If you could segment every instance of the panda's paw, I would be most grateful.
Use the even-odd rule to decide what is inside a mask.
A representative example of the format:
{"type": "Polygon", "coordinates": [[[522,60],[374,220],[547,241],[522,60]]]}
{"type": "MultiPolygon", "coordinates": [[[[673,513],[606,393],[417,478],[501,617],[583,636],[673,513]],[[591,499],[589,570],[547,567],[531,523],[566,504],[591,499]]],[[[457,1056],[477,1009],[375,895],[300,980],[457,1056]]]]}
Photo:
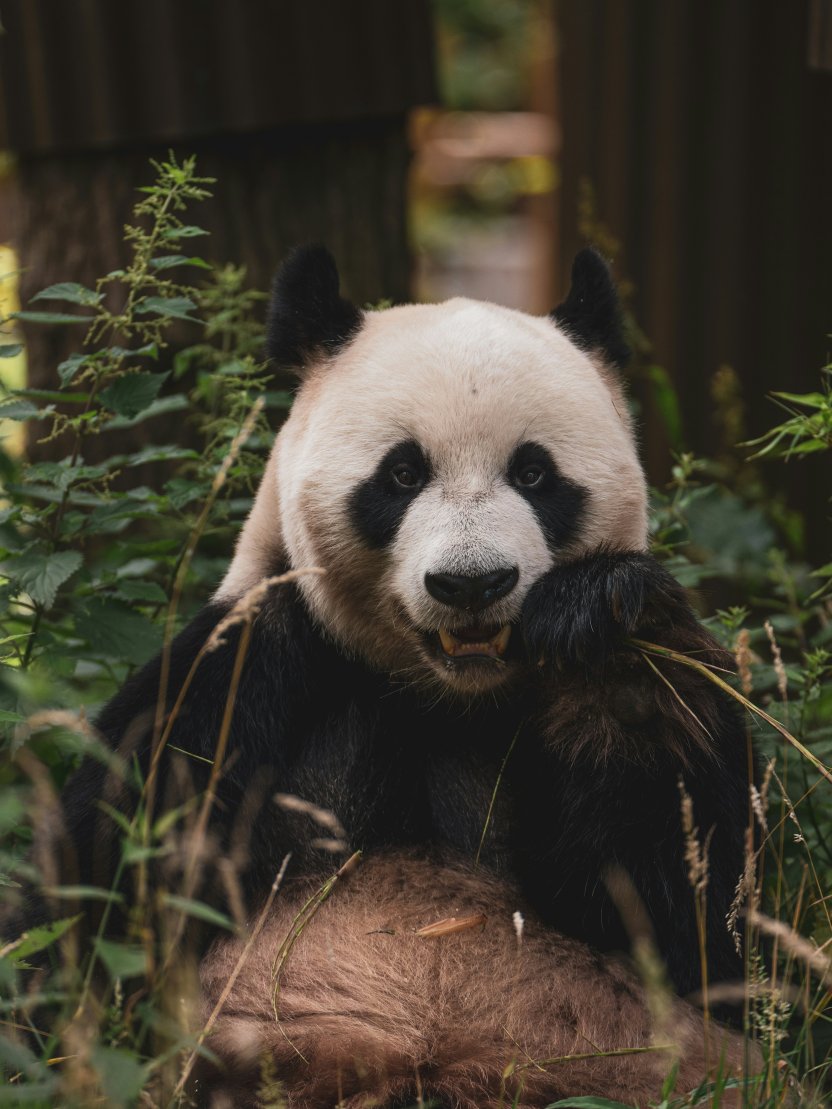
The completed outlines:
{"type": "Polygon", "coordinates": [[[531,659],[538,664],[552,662],[560,664],[582,663],[586,665],[603,664],[627,638],[641,631],[688,621],[692,615],[684,590],[652,556],[636,552],[599,552],[574,562],[555,567],[533,585],[524,603],[522,618],[524,639],[531,659]]]}

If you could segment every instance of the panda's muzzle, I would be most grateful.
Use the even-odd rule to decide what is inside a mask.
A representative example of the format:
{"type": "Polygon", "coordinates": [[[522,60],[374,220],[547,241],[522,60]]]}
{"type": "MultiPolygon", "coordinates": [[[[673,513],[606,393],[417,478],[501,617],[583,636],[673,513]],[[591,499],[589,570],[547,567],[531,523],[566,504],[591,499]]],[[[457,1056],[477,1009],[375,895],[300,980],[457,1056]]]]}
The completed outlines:
{"type": "Polygon", "coordinates": [[[511,634],[511,625],[494,628],[472,627],[454,631],[444,628],[439,628],[438,637],[442,653],[449,659],[463,659],[486,658],[501,662],[507,650],[511,634]]]}
{"type": "Polygon", "coordinates": [[[455,609],[473,613],[481,611],[505,596],[515,588],[519,578],[518,567],[500,569],[483,575],[456,575],[444,573],[426,573],[425,578],[425,587],[431,596],[443,604],[455,609]]]}
{"type": "Polygon", "coordinates": [[[452,611],[434,635],[434,648],[439,656],[447,662],[463,662],[473,663],[479,660],[503,662],[511,635],[511,625],[485,621],[485,610],[511,592],[519,581],[518,567],[508,567],[478,575],[458,575],[446,573],[427,573],[424,580],[427,593],[452,611]]]}

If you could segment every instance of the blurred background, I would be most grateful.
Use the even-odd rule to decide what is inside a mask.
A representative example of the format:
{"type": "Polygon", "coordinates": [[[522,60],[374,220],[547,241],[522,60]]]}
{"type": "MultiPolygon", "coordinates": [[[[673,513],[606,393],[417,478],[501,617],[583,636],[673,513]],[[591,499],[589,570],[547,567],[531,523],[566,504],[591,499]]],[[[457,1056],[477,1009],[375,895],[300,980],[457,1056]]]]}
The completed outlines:
{"type": "MultiPolygon", "coordinates": [[[[292,244],[313,239],[327,242],[338,258],[347,291],[358,303],[471,295],[544,314],[564,295],[574,251],[589,240],[611,258],[624,293],[636,354],[630,373],[649,477],[660,488],[670,475],[674,452],[689,450],[731,463],[737,442],[763,433],[780,415],[766,393],[812,391],[829,356],[832,315],[832,0],[280,0],[0,0],[0,267],[5,312],[55,281],[89,284],[126,261],[122,230],[154,156],[197,153],[199,170],[218,180],[199,220],[212,234],[200,252],[211,260],[245,265],[249,284],[264,290],[279,259],[292,244]]],[[[793,507],[807,552],[828,552],[828,463],[809,458],[772,472],[770,488],[793,507]]],[[[2,361],[6,381],[53,388],[56,365],[78,342],[70,327],[29,328],[25,356],[2,361]]]]}

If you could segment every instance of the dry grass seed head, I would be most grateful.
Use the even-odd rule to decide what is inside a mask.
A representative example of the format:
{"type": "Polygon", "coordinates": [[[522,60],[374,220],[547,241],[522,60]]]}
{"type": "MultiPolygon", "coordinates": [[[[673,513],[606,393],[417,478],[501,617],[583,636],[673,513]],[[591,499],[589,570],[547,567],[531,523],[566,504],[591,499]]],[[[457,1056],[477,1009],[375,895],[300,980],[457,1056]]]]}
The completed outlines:
{"type": "Polygon", "coordinates": [[[699,830],[694,821],[693,804],[691,796],[686,791],[683,781],[680,777],[678,784],[681,798],[681,811],[683,830],[685,838],[685,857],[688,869],[689,883],[697,895],[704,893],[707,888],[709,875],[708,851],[714,828],[710,829],[703,842],[699,837],[699,830]]]}
{"type": "Polygon", "coordinates": [[[749,697],[753,690],[753,680],[751,666],[753,656],[750,646],[750,634],[747,628],[742,628],[738,632],[734,647],[734,654],[742,691],[745,696],[749,697]]]}
{"type": "Polygon", "coordinates": [[[788,700],[788,678],[782,658],[782,652],[776,640],[774,629],[770,621],[766,620],[763,624],[770,643],[773,660],[773,665],[777,679],[778,691],[780,695],[780,699],[785,705],[788,700]]]}

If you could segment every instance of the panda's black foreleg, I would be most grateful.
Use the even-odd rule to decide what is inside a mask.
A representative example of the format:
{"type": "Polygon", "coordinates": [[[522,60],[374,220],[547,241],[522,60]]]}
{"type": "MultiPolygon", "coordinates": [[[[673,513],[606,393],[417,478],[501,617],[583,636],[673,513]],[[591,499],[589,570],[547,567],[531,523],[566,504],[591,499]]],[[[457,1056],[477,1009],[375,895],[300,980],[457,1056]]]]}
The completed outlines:
{"type": "Polygon", "coordinates": [[[652,556],[639,552],[613,552],[601,550],[576,561],[557,566],[534,583],[525,599],[522,616],[522,630],[529,654],[535,663],[543,660],[560,664],[583,663],[592,666],[602,662],[618,648],[626,637],[652,624],[688,627],[697,625],[683,588],[652,556]]]}
{"type": "MultiPolygon", "coordinates": [[[[299,599],[287,589],[275,595],[255,618],[246,650],[240,623],[225,632],[216,646],[205,647],[229,606],[209,605],[174,639],[166,663],[159,655],[125,683],[95,721],[106,746],[121,756],[124,773],[88,756],[63,789],[60,858],[55,884],[91,886],[123,894],[125,904],[135,903],[137,870],[144,865],[148,897],[159,889],[185,895],[231,913],[235,905],[248,910],[262,900],[287,854],[297,871],[331,873],[343,859],[315,846],[319,840],[333,839],[332,832],[302,812],[283,810],[275,800],[276,794],[295,794],[310,804],[333,811],[345,831],[345,851],[367,831],[359,822],[374,820],[379,770],[372,758],[373,726],[355,705],[362,679],[318,634],[299,599]],[[163,668],[168,669],[162,731],[154,726],[163,668]],[[151,832],[144,838],[140,829],[152,797],[151,832]],[[198,820],[211,785],[204,824],[198,820]],[[238,658],[242,663],[236,688],[233,677],[238,658]],[[136,861],[145,842],[145,862],[136,861]]],[[[32,891],[23,915],[27,927],[47,913],[46,903],[32,891]]],[[[103,902],[97,900],[83,907],[92,924],[103,902]]],[[[110,908],[108,927],[119,929],[118,911],[110,908]]],[[[377,699],[364,695],[361,703],[374,705],[377,699]]]]}
{"type": "Polygon", "coordinates": [[[684,993],[700,986],[700,922],[705,935],[705,956],[711,981],[741,977],[742,963],[725,922],[743,869],[749,809],[748,776],[755,763],[737,707],[705,677],[677,662],[655,660],[659,674],[625,640],[633,634],[709,663],[731,664],[696,619],[679,584],[648,555],[603,553],[554,570],[534,586],[525,605],[524,630],[539,672],[539,743],[518,775],[529,796],[524,807],[527,887],[545,889],[539,907],[551,923],[604,949],[628,948],[631,922],[623,920],[605,885],[610,867],[626,871],[650,919],[655,938],[677,988],[684,993]],[[690,861],[694,839],[707,856],[707,874],[696,879],[690,861]],[[685,833],[681,786],[689,799],[694,830],[685,833]]]}

